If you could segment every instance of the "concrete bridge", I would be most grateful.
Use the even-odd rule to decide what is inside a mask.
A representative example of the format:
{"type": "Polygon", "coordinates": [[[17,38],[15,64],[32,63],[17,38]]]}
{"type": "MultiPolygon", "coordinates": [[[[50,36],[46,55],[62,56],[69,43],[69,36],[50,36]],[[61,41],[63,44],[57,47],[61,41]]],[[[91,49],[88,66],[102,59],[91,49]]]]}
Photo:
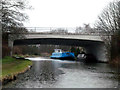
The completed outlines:
{"type": "Polygon", "coordinates": [[[60,34],[44,33],[30,33],[25,35],[26,38],[24,39],[17,39],[12,42],[9,42],[9,44],[11,47],[17,45],[25,45],[40,44],[45,44],[60,45],[76,46],[80,46],[85,48],[87,53],[91,53],[91,54],[95,55],[96,58],[100,61],[107,62],[106,53],[106,49],[104,43],[100,37],[101,36],[95,35],[87,35],[71,34],[60,34]]]}

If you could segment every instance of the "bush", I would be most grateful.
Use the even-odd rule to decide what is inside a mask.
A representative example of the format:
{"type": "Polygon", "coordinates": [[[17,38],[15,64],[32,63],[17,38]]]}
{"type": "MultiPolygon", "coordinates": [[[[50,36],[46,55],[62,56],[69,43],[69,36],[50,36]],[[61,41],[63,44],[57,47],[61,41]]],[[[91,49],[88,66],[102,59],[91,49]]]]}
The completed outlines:
{"type": "Polygon", "coordinates": [[[2,57],[9,56],[10,54],[10,48],[6,45],[2,45],[2,57]]]}

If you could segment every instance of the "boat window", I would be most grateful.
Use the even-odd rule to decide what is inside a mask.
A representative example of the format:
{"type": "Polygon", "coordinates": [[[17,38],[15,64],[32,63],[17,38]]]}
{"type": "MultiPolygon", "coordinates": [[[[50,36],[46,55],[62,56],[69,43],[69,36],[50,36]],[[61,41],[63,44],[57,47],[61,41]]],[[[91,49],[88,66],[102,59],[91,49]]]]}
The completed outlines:
{"type": "Polygon", "coordinates": [[[53,51],[57,53],[58,52],[62,52],[62,50],[60,49],[56,49],[53,51]]]}

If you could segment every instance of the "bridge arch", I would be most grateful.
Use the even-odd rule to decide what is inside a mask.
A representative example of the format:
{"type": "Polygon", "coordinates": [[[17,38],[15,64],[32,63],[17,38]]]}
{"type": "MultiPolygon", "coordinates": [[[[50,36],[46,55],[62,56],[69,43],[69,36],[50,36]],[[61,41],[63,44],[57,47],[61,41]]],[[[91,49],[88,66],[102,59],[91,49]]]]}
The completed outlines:
{"type": "Polygon", "coordinates": [[[51,37],[53,38],[46,37],[48,38],[43,38],[39,37],[41,38],[34,38],[20,39],[14,41],[13,44],[14,45],[26,45],[41,44],[47,44],[56,45],[60,45],[75,46],[80,46],[85,48],[87,52],[87,53],[91,53],[96,57],[98,61],[107,62],[106,53],[106,49],[103,41],[88,40],[86,39],[80,39],[76,38],[78,39],[73,38],[75,39],[69,38],[63,38],[65,37],[61,38],[55,38],[51,37]]]}

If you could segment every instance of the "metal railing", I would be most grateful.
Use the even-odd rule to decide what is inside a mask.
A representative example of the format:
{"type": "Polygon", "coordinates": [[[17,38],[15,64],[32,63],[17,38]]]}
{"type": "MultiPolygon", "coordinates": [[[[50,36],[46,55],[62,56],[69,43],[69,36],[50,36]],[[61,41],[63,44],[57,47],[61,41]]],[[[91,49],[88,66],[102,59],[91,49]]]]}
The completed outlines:
{"type": "Polygon", "coordinates": [[[98,29],[94,30],[96,29],[84,30],[76,30],[76,27],[26,27],[30,34],[31,33],[43,33],[56,34],[73,34],[86,35],[108,35],[106,34],[111,35],[112,35],[112,33],[108,33],[104,32],[101,30],[96,30],[98,29]]]}

